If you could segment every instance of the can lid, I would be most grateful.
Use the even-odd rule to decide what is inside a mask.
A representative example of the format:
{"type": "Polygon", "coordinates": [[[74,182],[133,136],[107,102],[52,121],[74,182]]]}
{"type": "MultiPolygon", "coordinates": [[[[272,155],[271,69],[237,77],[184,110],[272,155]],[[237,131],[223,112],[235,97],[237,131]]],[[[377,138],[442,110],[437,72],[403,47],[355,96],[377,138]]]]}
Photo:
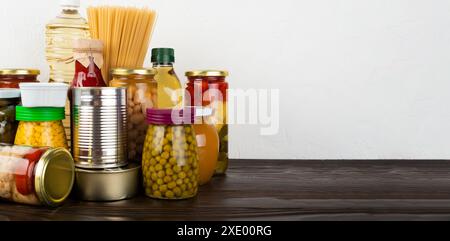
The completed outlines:
{"type": "Polygon", "coordinates": [[[192,70],[194,71],[189,71],[184,74],[188,77],[225,77],[229,76],[229,72],[228,71],[220,70],[192,70]]]}
{"type": "Polygon", "coordinates": [[[22,95],[21,94],[20,90],[16,89],[6,88],[0,88],[0,99],[7,99],[18,98],[22,95]]]}
{"type": "Polygon", "coordinates": [[[114,76],[120,76],[139,75],[152,76],[156,75],[156,70],[152,68],[133,69],[121,68],[111,69],[111,74],[114,76]]]}
{"type": "Polygon", "coordinates": [[[47,121],[53,121],[64,120],[65,118],[65,108],[63,107],[30,107],[16,106],[16,120],[21,121],[40,121],[38,122],[47,121]]]}
{"type": "Polygon", "coordinates": [[[35,187],[36,193],[41,203],[51,206],[57,206],[66,200],[70,193],[74,183],[75,171],[74,161],[70,153],[65,148],[56,148],[46,151],[37,164],[35,170],[35,187]]]}
{"type": "Polygon", "coordinates": [[[152,63],[163,64],[174,63],[175,61],[175,50],[172,48],[154,48],[156,49],[152,49],[152,55],[151,59],[152,63]]]}
{"type": "Polygon", "coordinates": [[[194,123],[196,114],[195,108],[189,107],[181,109],[147,109],[147,120],[148,124],[163,125],[189,125],[194,123]]]}
{"type": "Polygon", "coordinates": [[[40,74],[40,70],[34,69],[0,69],[0,75],[38,75],[40,74]]]}

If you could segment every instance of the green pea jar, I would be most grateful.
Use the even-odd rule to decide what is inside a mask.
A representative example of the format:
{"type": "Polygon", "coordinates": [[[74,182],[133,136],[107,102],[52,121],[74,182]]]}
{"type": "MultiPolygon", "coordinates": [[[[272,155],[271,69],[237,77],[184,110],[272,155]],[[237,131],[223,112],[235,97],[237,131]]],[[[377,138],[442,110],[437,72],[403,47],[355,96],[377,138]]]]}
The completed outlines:
{"type": "Polygon", "coordinates": [[[197,144],[193,126],[194,120],[194,109],[186,108],[181,110],[161,109],[147,109],[147,122],[149,125],[144,146],[142,166],[143,174],[143,182],[146,195],[152,198],[161,199],[188,199],[194,197],[198,194],[199,178],[199,164],[197,144]]]}

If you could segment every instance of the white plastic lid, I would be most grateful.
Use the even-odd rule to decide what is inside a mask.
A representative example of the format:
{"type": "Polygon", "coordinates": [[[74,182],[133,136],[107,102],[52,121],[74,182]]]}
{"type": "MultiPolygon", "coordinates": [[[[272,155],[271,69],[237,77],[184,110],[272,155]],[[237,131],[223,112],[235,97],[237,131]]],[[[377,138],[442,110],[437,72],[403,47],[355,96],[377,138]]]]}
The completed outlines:
{"type": "Polygon", "coordinates": [[[21,95],[21,93],[19,89],[12,89],[4,88],[0,88],[0,99],[4,99],[19,98],[21,95]]]}
{"type": "Polygon", "coordinates": [[[19,86],[22,91],[22,89],[33,90],[38,90],[57,89],[67,89],[67,90],[71,87],[67,84],[63,83],[52,83],[34,82],[22,82],[24,83],[19,83],[19,86]]]}
{"type": "Polygon", "coordinates": [[[73,7],[77,8],[80,7],[80,0],[60,0],[60,6],[67,7],[73,7]]]}

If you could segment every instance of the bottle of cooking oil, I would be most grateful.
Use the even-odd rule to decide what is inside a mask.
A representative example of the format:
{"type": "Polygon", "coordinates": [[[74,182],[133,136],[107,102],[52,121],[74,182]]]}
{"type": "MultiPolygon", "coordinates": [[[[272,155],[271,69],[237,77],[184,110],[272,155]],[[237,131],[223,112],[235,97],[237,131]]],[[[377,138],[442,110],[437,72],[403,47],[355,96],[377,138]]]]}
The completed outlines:
{"type": "Polygon", "coordinates": [[[46,27],[46,55],[48,63],[50,67],[50,82],[62,82],[70,84],[74,78],[75,64],[70,59],[73,55],[73,48],[74,40],[81,39],[86,39],[90,38],[89,26],[86,20],[79,14],[80,0],[60,0],[61,12],[57,17],[49,22],[46,27]]]}
{"type": "Polygon", "coordinates": [[[157,81],[158,89],[158,97],[157,108],[164,109],[178,107],[182,107],[182,87],[179,79],[176,74],[174,69],[175,57],[175,53],[174,49],[168,48],[157,48],[152,50],[152,58],[153,68],[155,68],[157,72],[155,79],[157,81]]]}

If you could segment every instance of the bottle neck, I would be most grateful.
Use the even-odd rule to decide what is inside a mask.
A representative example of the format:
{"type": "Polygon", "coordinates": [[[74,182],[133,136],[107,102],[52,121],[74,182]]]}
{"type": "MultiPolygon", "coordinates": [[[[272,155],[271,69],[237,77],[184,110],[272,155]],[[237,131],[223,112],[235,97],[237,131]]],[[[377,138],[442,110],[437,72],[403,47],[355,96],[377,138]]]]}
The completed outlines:
{"type": "Polygon", "coordinates": [[[173,63],[153,63],[153,67],[156,68],[173,68],[174,64],[173,66],[173,63]]]}

